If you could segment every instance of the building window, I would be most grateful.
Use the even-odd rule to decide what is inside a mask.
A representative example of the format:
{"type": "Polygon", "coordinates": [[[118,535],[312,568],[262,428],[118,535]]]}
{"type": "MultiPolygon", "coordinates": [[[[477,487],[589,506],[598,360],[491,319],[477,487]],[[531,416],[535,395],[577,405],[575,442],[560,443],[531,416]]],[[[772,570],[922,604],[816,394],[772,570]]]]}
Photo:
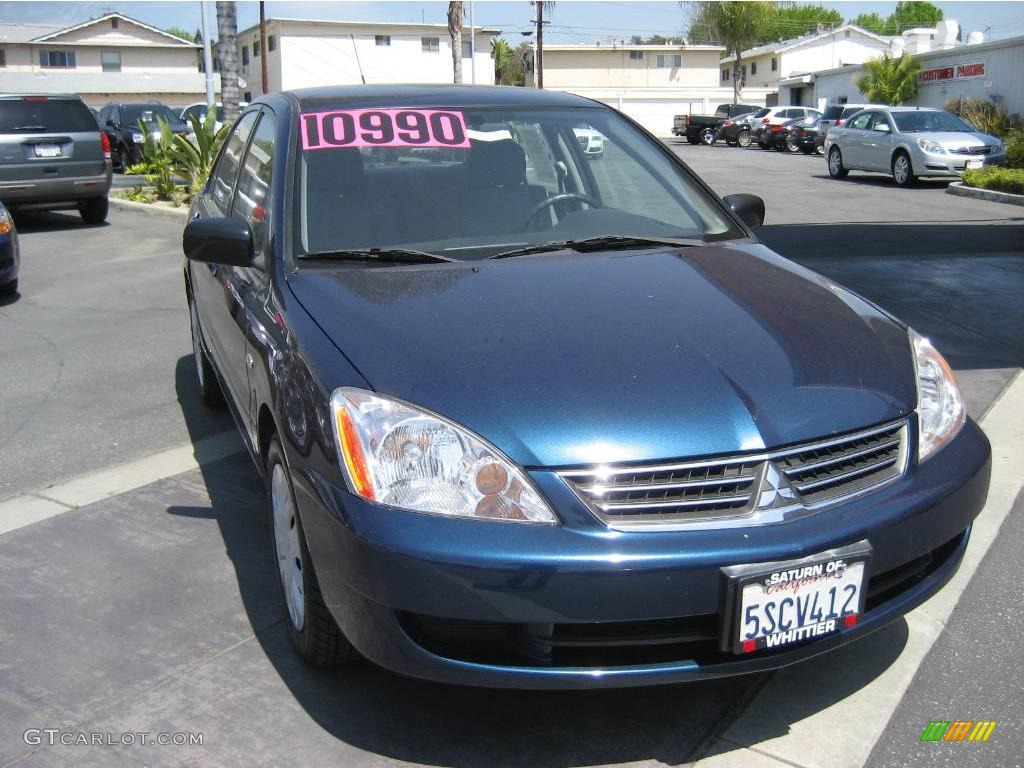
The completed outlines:
{"type": "Polygon", "coordinates": [[[644,56],[643,51],[635,50],[630,50],[630,60],[643,60],[644,56]]]}
{"type": "Polygon", "coordinates": [[[466,41],[467,42],[462,42],[462,58],[466,59],[471,58],[473,54],[471,42],[466,41]]]}
{"type": "Polygon", "coordinates": [[[751,63],[751,72],[752,76],[757,74],[757,64],[755,63],[751,63]]]}
{"type": "Polygon", "coordinates": [[[76,68],[75,52],[71,51],[58,51],[54,50],[48,51],[40,51],[40,66],[44,68],[76,68]]]}
{"type": "Polygon", "coordinates": [[[681,54],[676,54],[672,55],[668,54],[658,54],[657,59],[656,68],[680,68],[682,64],[682,58],[681,54]]]}
{"type": "Polygon", "coordinates": [[[246,91],[243,95],[243,100],[247,102],[251,102],[252,100],[252,92],[250,91],[246,91]]]}
{"type": "Polygon", "coordinates": [[[120,72],[122,67],[121,64],[121,53],[117,51],[101,51],[101,61],[102,71],[107,72],[120,72]]]}
{"type": "Polygon", "coordinates": [[[247,67],[250,61],[249,50],[249,46],[244,46],[241,48],[242,60],[241,62],[243,67],[247,67]]]}
{"type": "Polygon", "coordinates": [[[440,51],[440,41],[439,37],[421,37],[421,44],[422,52],[436,53],[440,51]]]}
{"type": "Polygon", "coordinates": [[[730,81],[730,72],[729,68],[723,68],[721,71],[721,81],[730,81]]]}
{"type": "Polygon", "coordinates": [[[771,63],[771,68],[772,72],[777,71],[777,58],[772,58],[771,63]]]}
{"type": "Polygon", "coordinates": [[[378,47],[390,47],[391,43],[391,39],[390,35],[375,35],[375,45],[378,47]]]}
{"type": "Polygon", "coordinates": [[[115,17],[111,19],[111,28],[116,30],[118,27],[119,23],[119,19],[115,17]]]}
{"type": "Polygon", "coordinates": [[[276,35],[269,35],[267,38],[268,51],[275,51],[277,47],[276,35]]]}
{"type": "Polygon", "coordinates": [[[6,55],[4,49],[0,49],[0,67],[6,67],[6,55]]]}
{"type": "Polygon", "coordinates": [[[260,56],[260,49],[259,42],[258,40],[252,43],[252,53],[254,59],[260,56]]]}
{"type": "Polygon", "coordinates": [[[846,38],[850,38],[851,36],[851,31],[846,29],[844,37],[846,38]]]}

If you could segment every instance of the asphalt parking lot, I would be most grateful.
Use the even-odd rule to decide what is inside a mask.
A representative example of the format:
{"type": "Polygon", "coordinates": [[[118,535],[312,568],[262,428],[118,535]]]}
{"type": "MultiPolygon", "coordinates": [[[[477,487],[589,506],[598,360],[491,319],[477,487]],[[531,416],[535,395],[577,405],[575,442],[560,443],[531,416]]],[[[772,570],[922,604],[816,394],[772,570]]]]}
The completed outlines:
{"type": "MultiPolygon", "coordinates": [[[[304,667],[288,646],[276,584],[260,480],[247,458],[230,450],[186,472],[0,534],[0,649],[0,765],[215,765],[262,764],[575,766],[687,764],[705,753],[739,751],[768,765],[814,765],[836,734],[821,733],[805,757],[761,747],[809,715],[837,706],[891,672],[914,644],[914,623],[899,622],[853,648],[802,666],[791,708],[776,706],[745,739],[734,734],[750,704],[756,714],[773,675],[651,689],[564,693],[498,692],[447,687],[397,677],[367,665],[326,673],[304,667]],[[202,746],[28,744],[22,734],[32,727],[91,733],[202,733],[202,746]]],[[[47,486],[178,446],[235,440],[229,418],[198,403],[181,277],[180,222],[113,209],[107,226],[85,227],[71,214],[43,214],[19,220],[23,256],[20,296],[0,305],[0,499],[47,498],[47,486]]],[[[719,194],[754,192],[765,197],[769,215],[761,237],[777,251],[856,290],[930,335],[957,371],[972,415],[982,417],[1024,363],[1024,209],[946,195],[942,182],[898,190],[886,179],[853,174],[844,182],[829,180],[822,158],[670,142],[719,194]]],[[[1000,766],[1024,753],[1024,726],[1012,704],[1024,687],[1016,639],[979,653],[978,623],[993,621],[984,606],[998,604],[1007,638],[1020,638],[1021,595],[995,559],[1016,557],[1007,538],[996,543],[965,594],[963,611],[947,626],[872,754],[871,766],[918,765],[920,720],[983,716],[970,707],[999,706],[999,739],[964,760],[1000,766]]],[[[1020,532],[1024,507],[1019,500],[1006,522],[1006,533],[1020,532]]],[[[946,758],[924,755],[930,766],[946,758]]]]}

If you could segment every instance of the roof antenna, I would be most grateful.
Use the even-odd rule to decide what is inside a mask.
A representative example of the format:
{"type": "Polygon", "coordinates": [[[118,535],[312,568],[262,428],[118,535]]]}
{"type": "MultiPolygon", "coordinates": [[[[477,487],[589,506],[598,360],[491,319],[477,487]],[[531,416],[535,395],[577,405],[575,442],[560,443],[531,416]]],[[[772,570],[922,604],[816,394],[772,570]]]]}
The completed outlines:
{"type": "Polygon", "coordinates": [[[350,34],[350,35],[357,64],[362,82],[362,84],[366,84],[365,76],[362,69],[357,46],[354,38],[354,34],[350,34]]]}

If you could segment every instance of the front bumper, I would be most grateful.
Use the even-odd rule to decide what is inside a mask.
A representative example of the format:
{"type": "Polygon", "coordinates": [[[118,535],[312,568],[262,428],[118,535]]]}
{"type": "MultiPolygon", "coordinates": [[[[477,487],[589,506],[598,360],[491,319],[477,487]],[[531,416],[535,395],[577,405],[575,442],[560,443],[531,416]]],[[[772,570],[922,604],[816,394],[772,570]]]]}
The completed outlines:
{"type": "Polygon", "coordinates": [[[373,662],[403,674],[445,682],[496,687],[551,688],[649,685],[753,672],[783,666],[839,646],[899,618],[938,590],[955,572],[967,543],[970,525],[984,503],[989,479],[989,448],[983,433],[970,421],[952,443],[923,465],[912,465],[903,480],[864,497],[785,524],[712,531],[623,532],[606,529],[553,472],[533,471],[531,475],[563,519],[559,526],[453,520],[414,514],[361,502],[314,471],[296,471],[296,494],[324,599],[354,646],[373,662]],[[867,538],[874,546],[867,609],[856,626],[786,649],[737,656],[717,650],[722,566],[794,559],[867,538]]]}
{"type": "Polygon", "coordinates": [[[979,167],[1005,164],[1007,158],[1005,152],[998,154],[984,155],[940,154],[923,151],[919,148],[914,151],[912,158],[914,173],[919,176],[960,176],[971,163],[980,163],[979,167]]]}

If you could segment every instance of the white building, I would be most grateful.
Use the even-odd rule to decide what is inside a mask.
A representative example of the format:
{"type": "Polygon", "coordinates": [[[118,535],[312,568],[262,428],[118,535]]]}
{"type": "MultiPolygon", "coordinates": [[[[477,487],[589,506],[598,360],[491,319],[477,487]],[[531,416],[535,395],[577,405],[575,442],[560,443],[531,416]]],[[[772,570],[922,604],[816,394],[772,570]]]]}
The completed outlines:
{"type": "MultiPolygon", "coordinates": [[[[890,39],[851,24],[846,24],[831,30],[822,30],[797,38],[755,47],[742,53],[741,62],[744,94],[749,88],[764,88],[777,95],[768,97],[771,104],[813,106],[810,73],[861,63],[878,56],[889,49],[890,39]]],[[[732,87],[734,55],[721,59],[719,77],[722,86],[732,87]]]]}
{"type": "MultiPolygon", "coordinates": [[[[205,75],[200,72],[200,46],[119,13],[108,13],[98,18],[68,27],[0,22],[0,90],[6,92],[79,93],[88,104],[99,108],[110,101],[139,101],[158,100],[175,106],[205,99],[205,75]]],[[[214,85],[219,92],[219,76],[214,85]]]]}
{"type": "MultiPolygon", "coordinates": [[[[545,89],[566,91],[606,103],[625,113],[656,134],[667,135],[671,133],[673,117],[677,114],[710,114],[720,103],[733,102],[732,83],[725,87],[719,84],[719,62],[725,47],[715,45],[602,43],[587,44],[545,44],[543,57],[545,89]]],[[[743,102],[764,105],[767,89],[750,88],[743,91],[743,102]]],[[[535,45],[528,60],[527,85],[536,87],[535,45]]]]}
{"type": "MultiPolygon", "coordinates": [[[[994,41],[960,45],[951,48],[930,51],[916,56],[921,68],[918,78],[918,93],[907,104],[932,107],[942,107],[948,102],[962,98],[984,98],[1000,105],[1012,114],[1024,115],[1024,36],[994,41]]],[[[862,67],[856,66],[816,73],[813,78],[814,96],[818,105],[849,102],[854,103],[866,101],[866,97],[857,89],[856,80],[862,75],[862,67]]],[[[973,33],[967,39],[978,40],[973,33]]]]}
{"type": "MultiPolygon", "coordinates": [[[[240,66],[246,85],[242,90],[246,101],[265,92],[316,86],[350,84],[414,83],[433,84],[454,82],[450,39],[447,24],[322,21],[279,18],[266,20],[268,88],[263,88],[260,53],[260,31],[258,24],[239,32],[240,66]]],[[[477,27],[475,31],[475,57],[470,58],[470,29],[468,23],[463,30],[462,83],[494,84],[491,42],[501,31],[477,27]]]]}

